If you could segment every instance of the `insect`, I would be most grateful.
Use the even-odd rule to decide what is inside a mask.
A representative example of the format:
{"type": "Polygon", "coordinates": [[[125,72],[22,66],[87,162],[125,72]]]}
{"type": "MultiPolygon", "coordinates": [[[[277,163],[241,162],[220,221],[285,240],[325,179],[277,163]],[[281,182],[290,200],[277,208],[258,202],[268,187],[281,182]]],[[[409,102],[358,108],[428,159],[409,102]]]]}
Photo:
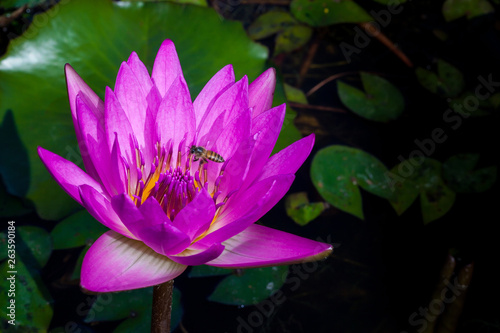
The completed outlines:
{"type": "Polygon", "coordinates": [[[190,154],[194,154],[194,161],[198,161],[200,158],[205,164],[209,160],[213,161],[214,162],[221,163],[225,161],[223,157],[214,151],[208,150],[201,146],[197,146],[193,145],[190,149],[190,154]]]}

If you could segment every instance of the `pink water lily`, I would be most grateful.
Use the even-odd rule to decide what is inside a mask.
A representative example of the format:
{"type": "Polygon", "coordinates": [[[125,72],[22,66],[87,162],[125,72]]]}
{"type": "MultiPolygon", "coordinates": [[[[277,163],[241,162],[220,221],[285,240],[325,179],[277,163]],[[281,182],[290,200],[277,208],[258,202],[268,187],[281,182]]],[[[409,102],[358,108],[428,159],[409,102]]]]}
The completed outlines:
{"type": "Polygon", "coordinates": [[[275,71],[270,68],[249,85],[246,76],[236,82],[231,65],[226,66],[213,76],[193,102],[184,78],[174,44],[168,39],[161,46],[154,63],[151,77],[135,52],[119,68],[114,91],[106,87],[104,103],[68,64],[65,68],[70,107],[86,173],[71,162],[39,146],[39,156],[51,174],[66,192],[88,210],[93,217],[110,229],[91,246],[84,259],[81,272],[81,286],[87,290],[105,292],[140,288],[163,283],[178,276],[190,265],[207,265],[231,268],[261,267],[316,260],[326,256],[333,250],[330,245],[303,238],[254,223],[268,211],[284,196],[294,179],[294,174],[310,153],[314,142],[313,134],[270,156],[284,120],[285,104],[271,108],[275,83],[275,71]],[[220,154],[226,162],[198,159],[189,152],[192,145],[220,154]]]}

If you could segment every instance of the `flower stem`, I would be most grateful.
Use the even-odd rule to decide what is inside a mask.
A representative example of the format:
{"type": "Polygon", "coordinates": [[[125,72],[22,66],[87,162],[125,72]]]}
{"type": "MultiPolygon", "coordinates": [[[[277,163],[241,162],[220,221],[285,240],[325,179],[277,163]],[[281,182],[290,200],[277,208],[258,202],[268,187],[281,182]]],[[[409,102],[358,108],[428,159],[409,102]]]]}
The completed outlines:
{"type": "Polygon", "coordinates": [[[152,314],[151,329],[151,333],[170,333],[170,326],[172,303],[172,299],[173,287],[174,279],[153,287],[153,301],[152,314]]]}

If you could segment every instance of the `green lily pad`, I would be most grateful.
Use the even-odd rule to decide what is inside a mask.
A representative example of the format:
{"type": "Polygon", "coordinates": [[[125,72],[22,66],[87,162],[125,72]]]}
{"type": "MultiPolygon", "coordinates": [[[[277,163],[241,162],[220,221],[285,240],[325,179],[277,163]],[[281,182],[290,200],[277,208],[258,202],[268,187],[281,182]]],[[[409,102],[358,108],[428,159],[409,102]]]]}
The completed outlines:
{"type": "Polygon", "coordinates": [[[190,278],[196,277],[200,277],[219,276],[231,274],[234,271],[231,269],[229,269],[211,266],[205,265],[200,265],[198,266],[193,266],[188,274],[190,278]]]}
{"type": "Polygon", "coordinates": [[[351,0],[292,0],[290,6],[290,10],[296,19],[309,25],[314,27],[331,25],[341,23],[356,23],[373,21],[373,17],[368,14],[364,9],[351,0]]]}
{"type": "Polygon", "coordinates": [[[248,33],[249,37],[255,40],[266,38],[283,31],[286,29],[298,24],[298,22],[288,11],[282,11],[274,10],[265,13],[259,16],[248,28],[248,33]]]}
{"type": "Polygon", "coordinates": [[[423,87],[433,93],[438,93],[443,95],[446,97],[455,97],[465,88],[465,81],[462,73],[455,67],[441,59],[438,59],[437,64],[437,75],[435,72],[419,67],[415,71],[418,80],[423,87]]]}
{"type": "Polygon", "coordinates": [[[54,245],[54,249],[64,249],[77,247],[90,244],[92,243],[105,232],[109,230],[109,229],[97,221],[85,210],[81,210],[58,223],[51,233],[54,245]]]}
{"type": "Polygon", "coordinates": [[[276,36],[275,43],[274,56],[278,55],[282,53],[287,53],[296,50],[308,43],[312,35],[313,31],[311,27],[304,25],[294,25],[280,33],[276,36]]]}
{"type": "Polygon", "coordinates": [[[299,192],[288,195],[285,199],[285,208],[288,216],[294,220],[298,224],[303,226],[307,224],[313,220],[321,214],[326,208],[325,204],[322,202],[310,203],[307,196],[307,192],[299,192]]]}
{"type": "Polygon", "coordinates": [[[388,184],[386,176],[388,170],[380,161],[373,156],[359,149],[338,145],[334,145],[321,149],[315,156],[311,165],[311,178],[315,187],[323,198],[335,207],[362,219],[364,219],[362,207],[362,201],[359,186],[371,193],[384,198],[389,199],[394,197],[394,192],[388,184]]]}
{"type": "Polygon", "coordinates": [[[446,0],[443,5],[442,9],[443,15],[446,21],[451,21],[459,18],[465,15],[469,19],[494,12],[494,7],[486,0],[446,0]]]}
{"type": "MultiPolygon", "coordinates": [[[[151,315],[152,307],[153,287],[145,288],[114,293],[106,293],[100,294],[92,305],[84,320],[86,322],[119,320],[126,319],[117,328],[114,332],[136,332],[149,331],[151,324],[151,315]],[[131,327],[138,328],[132,331],[131,327]]],[[[172,299],[171,327],[175,328],[181,320],[183,312],[180,301],[181,295],[180,291],[174,287],[172,299]]]]}
{"type": "Polygon", "coordinates": [[[398,214],[401,215],[413,202],[420,195],[421,210],[424,223],[426,224],[439,218],[448,212],[453,205],[456,195],[454,191],[447,186],[442,178],[442,164],[436,160],[422,157],[420,160],[414,158],[403,161],[392,169],[390,173],[391,177],[397,185],[395,188],[396,197],[389,201],[398,214]]]}
{"type": "Polygon", "coordinates": [[[292,102],[303,104],[308,104],[307,98],[303,91],[297,88],[285,83],[284,86],[287,101],[292,102]]]}
{"type": "Polygon", "coordinates": [[[451,98],[448,100],[448,104],[453,110],[459,114],[464,118],[472,117],[476,117],[490,115],[495,107],[495,98],[493,94],[488,98],[482,100],[476,97],[475,93],[471,91],[465,91],[456,98],[451,98]]]}
{"type": "Polygon", "coordinates": [[[0,298],[4,304],[0,309],[0,316],[1,320],[0,324],[4,327],[11,326],[6,322],[12,319],[9,315],[11,311],[8,307],[15,301],[15,325],[20,328],[19,332],[32,332],[41,333],[47,331],[53,315],[53,311],[51,307],[52,300],[45,287],[37,271],[29,270],[22,257],[18,255],[15,260],[15,267],[10,267],[11,262],[5,260],[0,266],[0,278],[2,282],[0,285],[0,298]],[[9,281],[16,281],[14,287],[9,281]],[[15,273],[11,273],[14,269],[15,273]]]}
{"type": "Polygon", "coordinates": [[[207,298],[211,301],[232,305],[251,305],[256,304],[269,297],[281,288],[285,281],[288,271],[288,266],[272,266],[274,267],[255,268],[238,270],[239,274],[234,274],[223,279],[217,286],[214,292],[207,298]]]}
{"type": "Polygon", "coordinates": [[[0,259],[5,259],[7,251],[8,241],[9,237],[13,239],[14,243],[11,243],[15,246],[16,258],[18,259],[22,259],[27,266],[35,270],[39,270],[45,266],[49,259],[52,251],[52,242],[49,233],[45,230],[39,227],[33,226],[16,226],[14,232],[10,234],[16,236],[12,238],[8,236],[8,231],[0,232],[0,242],[3,252],[0,259]]]}
{"type": "Polygon", "coordinates": [[[348,108],[357,114],[365,118],[376,121],[385,122],[396,119],[404,111],[404,98],[398,89],[388,81],[376,75],[361,72],[361,78],[365,92],[339,81],[337,86],[340,99],[348,108]]]}
{"type": "Polygon", "coordinates": [[[301,47],[309,41],[312,35],[312,28],[298,22],[289,12],[281,11],[269,11],[260,16],[249,26],[248,31],[249,37],[256,40],[268,37],[276,34],[274,53],[275,55],[292,51],[301,47]]]}
{"type": "Polygon", "coordinates": [[[496,180],[497,174],[497,166],[492,166],[479,169],[475,169],[479,158],[479,154],[460,154],[451,157],[443,163],[443,177],[450,188],[459,193],[477,193],[482,192],[490,188],[496,180]]]}
{"type": "MultiPolygon", "coordinates": [[[[175,43],[192,96],[196,96],[208,80],[223,66],[232,63],[238,78],[247,74],[252,81],[264,70],[268,53],[266,48],[251,41],[239,23],[221,20],[219,16],[213,9],[196,6],[184,6],[166,3],[117,2],[97,0],[76,0],[61,3],[50,10],[34,17],[40,22],[47,22],[43,25],[33,25],[20,37],[12,41],[6,54],[0,61],[0,117],[4,117],[8,109],[12,110],[21,142],[25,145],[28,155],[29,172],[21,179],[30,179],[27,197],[33,201],[39,215],[45,219],[59,219],[75,211],[78,206],[56,184],[40,161],[36,151],[38,145],[71,160],[79,166],[83,166],[75,137],[67,95],[63,70],[64,64],[69,62],[81,76],[102,98],[107,84],[112,87],[121,62],[127,59],[132,51],[136,51],[150,70],[158,49],[164,39],[171,38],[175,43]]],[[[26,195],[25,189],[15,185],[7,190],[18,197],[26,195]]],[[[8,168],[3,175],[10,179],[19,171],[14,168],[8,168]]],[[[11,157],[0,156],[2,162],[11,157]]]]}

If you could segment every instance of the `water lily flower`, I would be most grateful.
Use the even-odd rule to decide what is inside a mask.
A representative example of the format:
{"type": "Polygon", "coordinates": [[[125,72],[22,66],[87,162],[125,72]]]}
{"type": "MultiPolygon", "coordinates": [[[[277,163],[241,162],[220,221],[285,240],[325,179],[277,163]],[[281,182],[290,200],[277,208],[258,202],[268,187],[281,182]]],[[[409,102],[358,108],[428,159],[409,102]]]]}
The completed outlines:
{"type": "Polygon", "coordinates": [[[285,104],[271,108],[275,83],[275,71],[270,68],[249,85],[246,76],[236,82],[231,64],[226,66],[213,76],[193,102],[188,89],[173,42],[168,39],[162,43],[150,74],[135,52],[119,68],[114,91],[106,86],[104,102],[95,94],[69,64],[65,68],[70,107],[85,170],[57,155],[40,147],[37,152],[50,173],[64,190],[96,219],[110,229],[94,242],[84,258],[81,273],[81,286],[90,291],[107,292],[140,288],[164,283],[180,275],[188,266],[205,264],[218,267],[239,268],[270,266],[316,260],[326,256],[333,250],[330,245],[300,237],[254,223],[273,207],[285,194],[294,180],[294,174],[310,153],[314,142],[313,134],[270,156],[284,120],[285,104]],[[205,152],[213,152],[223,159],[222,163],[198,156],[190,149],[194,146],[205,152]]]}

